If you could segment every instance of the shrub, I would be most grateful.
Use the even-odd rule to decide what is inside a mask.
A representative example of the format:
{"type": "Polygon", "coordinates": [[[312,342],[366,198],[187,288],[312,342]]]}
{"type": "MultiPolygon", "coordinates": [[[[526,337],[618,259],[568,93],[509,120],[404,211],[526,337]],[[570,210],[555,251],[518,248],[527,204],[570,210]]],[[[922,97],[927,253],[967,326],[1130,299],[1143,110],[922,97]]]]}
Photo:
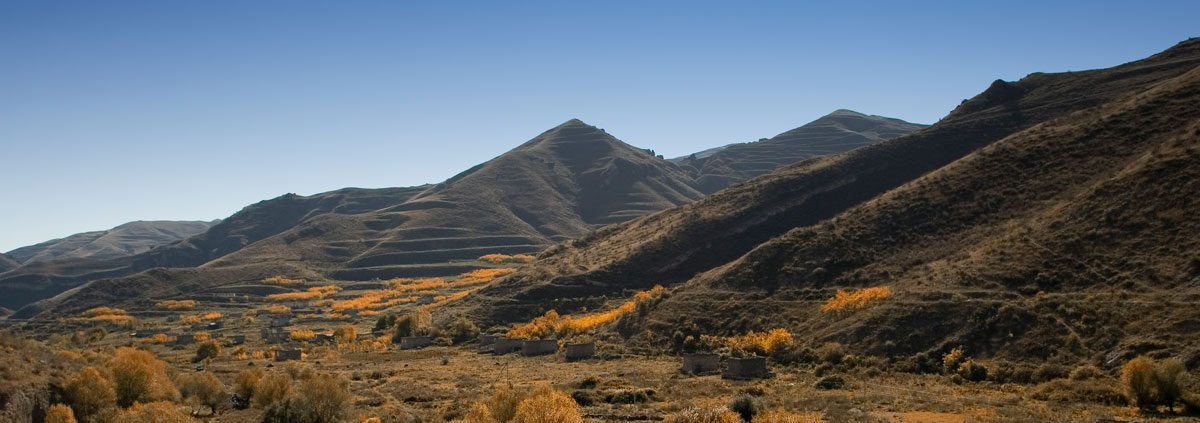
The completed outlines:
{"type": "Polygon", "coordinates": [[[1167,406],[1172,413],[1174,412],[1174,404],[1181,399],[1183,392],[1181,378],[1186,370],[1184,365],[1179,359],[1171,358],[1157,363],[1155,371],[1155,384],[1162,404],[1167,406]]]}
{"type": "Polygon", "coordinates": [[[209,407],[213,414],[218,413],[218,407],[223,403],[226,398],[223,385],[212,373],[206,372],[180,374],[178,378],[176,385],[182,397],[186,399],[193,398],[200,404],[209,407]]]}
{"type": "Polygon", "coordinates": [[[1154,363],[1148,357],[1138,357],[1129,361],[1123,366],[1121,374],[1121,381],[1124,386],[1132,404],[1144,409],[1152,408],[1158,401],[1158,396],[1154,363]]]}
{"type": "Polygon", "coordinates": [[[811,416],[794,413],[789,412],[781,408],[777,408],[772,410],[766,411],[756,416],[753,421],[755,423],[820,423],[825,421],[816,416],[811,416]]]}
{"type": "Polygon", "coordinates": [[[497,423],[491,411],[485,403],[477,401],[475,401],[470,406],[462,419],[455,421],[465,423],[497,423]]]}
{"type": "Polygon", "coordinates": [[[944,370],[951,373],[955,372],[960,366],[964,359],[964,352],[961,346],[953,349],[949,352],[943,355],[942,361],[944,370]]]}
{"type": "Polygon", "coordinates": [[[261,377],[254,386],[252,398],[254,406],[266,408],[282,400],[287,397],[291,390],[291,378],[286,372],[278,371],[274,371],[261,377]]]}
{"type": "Polygon", "coordinates": [[[198,345],[196,352],[192,359],[193,364],[209,358],[213,358],[218,356],[221,350],[220,344],[213,340],[209,340],[198,345]]]}
{"type": "Polygon", "coordinates": [[[75,412],[81,420],[87,421],[102,409],[113,406],[116,400],[116,392],[113,383],[107,378],[95,367],[89,366],[84,368],[76,375],[69,380],[65,386],[66,396],[75,412]]]}
{"type": "Polygon", "coordinates": [[[727,408],[740,416],[743,421],[747,422],[751,422],[756,415],[763,410],[763,405],[759,399],[749,394],[744,393],[736,397],[727,404],[727,408]]]}
{"type": "Polygon", "coordinates": [[[1102,372],[1096,367],[1092,365],[1083,365],[1075,368],[1070,374],[1069,378],[1073,381],[1081,381],[1098,378],[1102,376],[1102,372]]]}
{"type": "Polygon", "coordinates": [[[845,352],[843,346],[840,344],[835,342],[831,342],[823,345],[818,351],[818,355],[822,362],[833,364],[839,364],[845,356],[845,352]]]}
{"type": "Polygon", "coordinates": [[[733,337],[728,340],[729,347],[737,352],[739,350],[745,353],[764,356],[773,356],[780,355],[791,348],[793,345],[793,337],[791,333],[785,329],[781,328],[762,333],[751,331],[743,336],[733,337]]]}
{"type": "Polygon", "coordinates": [[[862,309],[875,302],[891,297],[891,292],[889,286],[881,286],[879,287],[866,288],[859,290],[838,290],[835,297],[829,299],[822,307],[822,311],[828,311],[848,309],[862,309]]]}
{"type": "Polygon", "coordinates": [[[171,309],[190,309],[195,307],[195,300],[164,300],[157,303],[156,306],[160,308],[171,309]]]}
{"type": "Polygon", "coordinates": [[[460,317],[447,329],[447,333],[450,337],[453,343],[460,344],[475,339],[480,333],[479,329],[475,324],[465,317],[460,317]]]}
{"type": "Polygon", "coordinates": [[[357,329],[352,325],[344,325],[337,328],[333,333],[334,337],[339,344],[346,344],[354,342],[357,337],[357,329]]]}
{"type": "Polygon", "coordinates": [[[499,387],[487,404],[497,422],[507,422],[513,419],[519,405],[527,396],[522,392],[515,390],[511,384],[507,384],[499,387]]]}
{"type": "Polygon", "coordinates": [[[1068,367],[1061,365],[1049,363],[1044,363],[1035,369],[1032,374],[1032,381],[1039,383],[1046,382],[1051,380],[1065,378],[1069,376],[1070,370],[1068,367]]]}
{"type": "Polygon", "coordinates": [[[48,410],[45,416],[44,423],[77,423],[73,412],[70,406],[62,404],[53,404],[48,410]]]}
{"type": "Polygon", "coordinates": [[[667,423],[740,423],[741,419],[737,414],[723,407],[711,407],[709,408],[690,408],[668,416],[665,421],[667,423]]]}
{"type": "Polygon", "coordinates": [[[568,395],[561,391],[546,388],[539,391],[519,403],[512,421],[516,423],[582,423],[583,419],[579,405],[568,395]]]}
{"type": "Polygon", "coordinates": [[[301,341],[314,339],[316,336],[315,331],[304,329],[291,330],[289,334],[289,339],[301,341]]]}
{"type": "Polygon", "coordinates": [[[373,328],[373,331],[380,332],[384,331],[391,327],[395,325],[396,321],[396,316],[392,314],[388,314],[379,317],[376,322],[373,328]]]}
{"type": "Polygon", "coordinates": [[[127,407],[136,402],[147,403],[162,400],[173,400],[179,396],[178,392],[168,379],[166,371],[166,363],[159,360],[150,352],[128,347],[119,347],[108,364],[115,387],[117,405],[127,407]]]}
{"type": "Polygon", "coordinates": [[[348,389],[348,383],[343,379],[332,374],[322,373],[304,380],[296,391],[266,408],[261,419],[262,423],[329,423],[341,421],[345,418],[348,412],[353,398],[348,389]]]}
{"type": "Polygon", "coordinates": [[[190,417],[183,408],[174,403],[166,402],[153,402],[145,404],[137,403],[127,409],[120,412],[114,420],[114,423],[193,423],[196,421],[190,417]]]}
{"type": "Polygon", "coordinates": [[[235,379],[235,387],[234,394],[243,399],[252,399],[256,385],[263,376],[263,371],[256,369],[248,369],[240,372],[235,379]]]}
{"type": "Polygon", "coordinates": [[[987,368],[971,359],[967,359],[959,365],[957,371],[958,375],[967,380],[977,382],[985,380],[987,378],[988,372],[987,368]]]}

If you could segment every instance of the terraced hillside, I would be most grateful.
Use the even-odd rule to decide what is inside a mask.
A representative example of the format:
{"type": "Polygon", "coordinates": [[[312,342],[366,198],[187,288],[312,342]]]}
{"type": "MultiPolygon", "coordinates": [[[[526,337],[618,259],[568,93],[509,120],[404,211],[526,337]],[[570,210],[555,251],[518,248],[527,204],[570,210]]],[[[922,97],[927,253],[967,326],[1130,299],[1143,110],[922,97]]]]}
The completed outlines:
{"type": "Polygon", "coordinates": [[[348,188],[310,196],[289,194],[250,205],[198,235],[134,255],[105,259],[69,257],[46,261],[34,261],[0,275],[0,305],[12,308],[22,307],[34,301],[50,297],[91,280],[123,276],[157,267],[184,267],[197,266],[278,233],[314,216],[329,213],[360,213],[401,203],[427,187],[368,189],[348,188]]]}
{"type": "MultiPolygon", "coordinates": [[[[695,333],[730,333],[779,325],[824,340],[840,340],[872,353],[938,352],[956,341],[999,354],[1038,354],[1037,342],[1077,342],[1068,337],[1033,334],[1011,339],[1030,327],[988,323],[1009,299],[1062,311],[1055,317],[1074,326],[1079,318],[1090,332],[1073,327],[1078,343],[1096,350],[1062,349],[1074,358],[1097,353],[1115,343],[1127,343],[1115,354],[1165,347],[1160,343],[1139,343],[1130,332],[1096,333],[1093,322],[1111,318],[1074,313],[1088,307],[1115,313],[1119,308],[1039,300],[1038,291],[1069,293],[1072,288],[1139,292],[1129,276],[1149,278],[1159,294],[1178,286],[1183,299],[1191,298],[1194,282],[1186,279],[1194,264],[1192,242],[1161,232],[1172,225],[1190,229],[1195,216],[1182,217],[1195,199],[1186,197],[1194,184],[1194,68],[1200,64],[1200,40],[1189,40],[1150,58],[1107,69],[1057,74],[1032,74],[1016,82],[998,81],[932,126],[912,134],[847,153],[793,165],[687,205],[603,229],[577,240],[552,247],[536,262],[468,297],[459,309],[485,324],[527,320],[553,307],[565,314],[658,284],[679,287],[671,297],[642,319],[621,325],[627,336],[647,329],[661,340],[679,327],[695,333]],[[814,311],[839,288],[894,284],[906,302],[839,320],[814,311]],[[1087,251],[1091,248],[1110,259],[1136,248],[1146,249],[1093,278],[1099,259],[1087,251]],[[1145,234],[1111,227],[1141,207],[1164,222],[1141,218],[1132,226],[1151,230],[1145,234]],[[1105,187],[1094,201],[1074,198],[1102,188],[1105,180],[1129,177],[1130,182],[1105,187]],[[1157,240],[1177,240],[1179,245],[1155,246],[1157,240]],[[956,276],[948,268],[969,268],[956,276]],[[1016,242],[1029,235],[1036,243],[1016,242]],[[955,182],[935,183],[942,176],[955,182]]],[[[1189,315],[1153,309],[1156,323],[1187,329],[1197,320],[1189,315]]],[[[1020,323],[1050,315],[1012,311],[1020,323]]],[[[1118,294],[1095,298],[1098,302],[1129,300],[1118,294]]],[[[1145,303],[1168,309],[1172,303],[1155,298],[1145,303]]]]}
{"type": "Polygon", "coordinates": [[[849,110],[840,109],[814,121],[771,138],[749,143],[734,144],[680,158],[676,160],[695,179],[694,186],[703,193],[712,193],[727,187],[773,171],[781,167],[816,157],[841,153],[908,134],[926,126],[879,116],[870,116],[849,110]]]}

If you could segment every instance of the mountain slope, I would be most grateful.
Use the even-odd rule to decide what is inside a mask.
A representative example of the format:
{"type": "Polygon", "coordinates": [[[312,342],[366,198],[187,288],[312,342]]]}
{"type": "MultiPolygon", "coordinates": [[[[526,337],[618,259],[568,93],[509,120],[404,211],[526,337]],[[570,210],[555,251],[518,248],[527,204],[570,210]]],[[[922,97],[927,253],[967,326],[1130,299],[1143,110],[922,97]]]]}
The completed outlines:
{"type": "Polygon", "coordinates": [[[20,266],[20,263],[10,257],[6,254],[0,253],[0,273],[6,272],[10,270],[20,266]]]}
{"type": "MultiPolygon", "coordinates": [[[[659,284],[678,284],[737,259],[761,244],[794,228],[815,225],[951,163],[1002,138],[1045,122],[1122,98],[1181,75],[1200,64],[1200,40],[1189,40],[1150,58],[1107,69],[1057,74],[1032,74],[1016,82],[997,81],[981,94],[963,103],[938,123],[909,135],[842,154],[805,161],[719,192],[691,204],[602,229],[576,241],[560,244],[546,251],[538,261],[478,292],[462,303],[461,310],[486,323],[521,321],[553,308],[566,313],[583,307],[596,308],[606,297],[659,284]]],[[[805,266],[810,271],[821,266],[805,266]]]]}
{"type": "Polygon", "coordinates": [[[734,144],[680,158],[676,162],[686,169],[695,181],[693,185],[705,193],[710,193],[770,172],[781,167],[816,157],[840,153],[907,134],[926,126],[879,116],[870,116],[844,109],[840,109],[805,125],[780,134],[772,138],[750,143],[734,144]]]}
{"type": "Polygon", "coordinates": [[[38,300],[50,297],[87,281],[122,276],[157,267],[186,267],[197,266],[230,253],[255,242],[281,232],[315,216],[330,213],[361,213],[401,203],[428,187],[368,189],[348,188],[310,196],[289,194],[248,206],[200,234],[138,254],[105,260],[71,257],[41,262],[32,262],[0,275],[0,291],[6,294],[0,298],[0,306],[17,308],[38,300]]]}
{"type": "Polygon", "coordinates": [[[646,316],[639,326],[661,332],[684,326],[731,333],[764,327],[786,326],[816,341],[839,341],[868,354],[937,357],[960,344],[974,355],[1014,359],[1035,358],[1073,364],[1080,359],[1111,367],[1140,354],[1181,356],[1192,366],[1200,364],[1200,343],[1196,343],[1200,313],[1200,241],[1193,235],[1200,232],[1200,128],[1200,67],[1109,104],[1073,113],[1015,134],[822,223],[797,229],[763,244],[731,264],[690,280],[646,316]],[[836,288],[857,287],[888,285],[894,296],[859,312],[823,313],[819,304],[836,288]]]}
{"type": "Polygon", "coordinates": [[[70,258],[102,260],[117,258],[136,254],[195,235],[202,233],[218,222],[188,221],[136,221],[120,225],[109,230],[86,232],[15,249],[7,253],[14,260],[24,263],[70,258]]]}

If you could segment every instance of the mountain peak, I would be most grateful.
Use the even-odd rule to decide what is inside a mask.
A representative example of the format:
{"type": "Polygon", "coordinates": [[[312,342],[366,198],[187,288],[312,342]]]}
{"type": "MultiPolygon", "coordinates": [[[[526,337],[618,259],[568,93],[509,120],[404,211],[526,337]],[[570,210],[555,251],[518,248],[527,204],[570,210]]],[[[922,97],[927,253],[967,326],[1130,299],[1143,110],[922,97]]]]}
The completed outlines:
{"type": "Polygon", "coordinates": [[[838,109],[825,116],[849,116],[866,117],[870,116],[865,114],[851,110],[847,109],[838,109]]]}

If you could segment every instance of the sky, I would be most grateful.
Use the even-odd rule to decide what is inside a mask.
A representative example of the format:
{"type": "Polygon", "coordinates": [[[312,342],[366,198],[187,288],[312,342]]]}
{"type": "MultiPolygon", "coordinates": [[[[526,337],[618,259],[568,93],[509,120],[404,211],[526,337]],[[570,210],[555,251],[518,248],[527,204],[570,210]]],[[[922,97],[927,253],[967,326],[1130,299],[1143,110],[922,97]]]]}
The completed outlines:
{"type": "Polygon", "coordinates": [[[1032,72],[1055,72],[1107,67],[1148,56],[1199,34],[1200,1],[879,2],[719,2],[351,1],[0,1],[0,251],[85,231],[102,230],[133,220],[207,220],[223,218],[252,203],[288,193],[308,195],[344,187],[407,186],[438,182],[501,153],[571,118],[579,118],[631,144],[673,157],[721,145],[773,136],[840,108],[931,124],[996,79],[1016,80],[1032,72]]]}

